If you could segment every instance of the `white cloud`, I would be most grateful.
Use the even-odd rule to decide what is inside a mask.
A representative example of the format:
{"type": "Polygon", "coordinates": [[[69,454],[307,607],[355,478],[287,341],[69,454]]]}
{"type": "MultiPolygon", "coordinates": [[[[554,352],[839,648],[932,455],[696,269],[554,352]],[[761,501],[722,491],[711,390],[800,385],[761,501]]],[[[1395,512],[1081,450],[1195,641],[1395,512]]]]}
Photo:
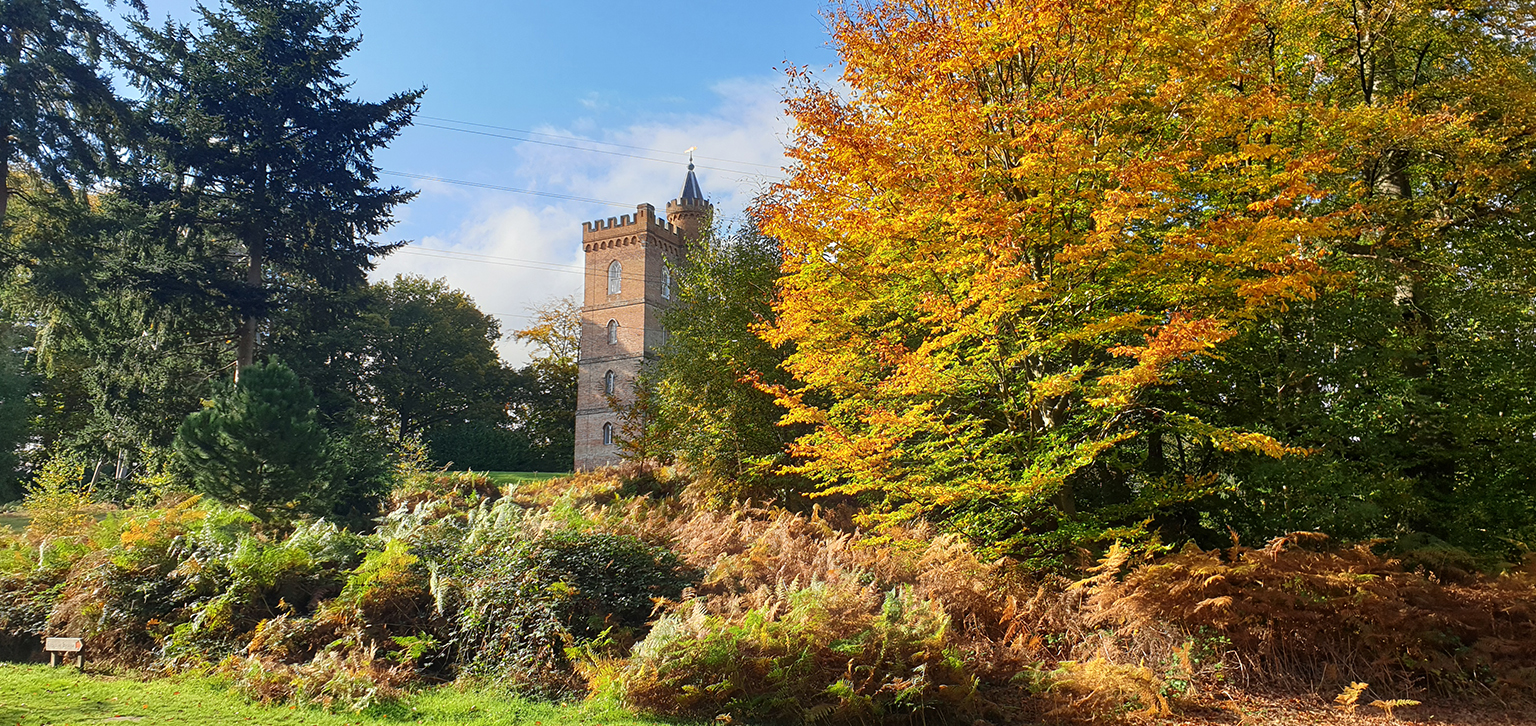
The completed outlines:
{"type": "MultiPolygon", "coordinates": [[[[425,220],[415,219],[417,227],[428,231],[411,247],[384,260],[372,277],[377,280],[405,273],[447,278],[450,284],[468,292],[484,312],[518,315],[556,296],[578,295],[581,288],[581,222],[632,212],[634,204],[651,203],[660,209],[679,193],[687,169],[685,156],[670,163],[533,144],[521,144],[502,185],[624,203],[629,209],[495,192],[485,192],[432,182],[418,183],[421,195],[414,204],[454,209],[459,216],[441,224],[442,229],[421,228],[425,220]],[[505,259],[473,261],[429,257],[431,248],[505,259]]],[[[735,219],[781,165],[788,124],[781,107],[779,87],[775,81],[742,79],[716,85],[717,106],[708,113],[654,118],[619,129],[584,134],[584,138],[635,147],[680,152],[697,146],[697,173],[704,190],[724,220],[735,219]]],[[[499,346],[503,357],[516,366],[527,361],[528,350],[507,339],[499,346]]],[[[581,122],[573,128],[543,127],[541,133],[580,136],[581,122]]],[[[503,317],[503,330],[510,331],[527,321],[524,317],[503,317]]],[[[602,147],[637,156],[664,157],[650,152],[602,147]]]]}

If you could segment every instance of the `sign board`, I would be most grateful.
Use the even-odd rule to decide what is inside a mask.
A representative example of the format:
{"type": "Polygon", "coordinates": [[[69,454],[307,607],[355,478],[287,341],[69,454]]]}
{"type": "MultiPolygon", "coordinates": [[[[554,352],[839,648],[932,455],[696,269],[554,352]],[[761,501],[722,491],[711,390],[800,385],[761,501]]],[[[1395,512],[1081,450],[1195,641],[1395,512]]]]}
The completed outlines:
{"type": "Polygon", "coordinates": [[[83,648],[83,640],[79,638],[47,638],[45,641],[45,651],[50,652],[75,653],[80,652],[83,648]]]}

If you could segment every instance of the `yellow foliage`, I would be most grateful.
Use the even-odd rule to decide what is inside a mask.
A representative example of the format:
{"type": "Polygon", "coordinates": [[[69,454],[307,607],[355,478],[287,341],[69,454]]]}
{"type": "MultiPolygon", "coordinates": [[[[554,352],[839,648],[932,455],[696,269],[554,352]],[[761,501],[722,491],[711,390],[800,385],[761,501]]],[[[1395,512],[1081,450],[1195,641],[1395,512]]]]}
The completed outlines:
{"type": "Polygon", "coordinates": [[[1353,682],[1334,698],[1334,701],[1346,711],[1346,713],[1353,714],[1358,704],[1358,700],[1361,695],[1370,685],[1362,682],[1353,682]]]}
{"type": "Polygon", "coordinates": [[[35,541],[43,541],[63,537],[77,537],[85,533],[95,520],[90,511],[92,494],[84,479],[86,463],[70,457],[54,457],[46,462],[26,490],[23,505],[30,519],[26,536],[35,541]]]}
{"type": "Polygon", "coordinates": [[[1395,718],[1393,711],[1396,708],[1420,705],[1420,701],[1409,699],[1394,699],[1390,700],[1378,700],[1374,701],[1369,705],[1382,709],[1388,718],[1395,718]]]}
{"type": "Polygon", "coordinates": [[[1071,712],[1086,709],[1096,714],[1116,715],[1134,704],[1142,706],[1134,715],[1142,717],[1163,717],[1173,714],[1169,703],[1163,692],[1167,685],[1147,666],[1113,663],[1100,657],[1084,661],[1063,661],[1057,670],[1050,674],[1052,681],[1050,688],[1072,694],[1074,700],[1058,711],[1071,712]]]}

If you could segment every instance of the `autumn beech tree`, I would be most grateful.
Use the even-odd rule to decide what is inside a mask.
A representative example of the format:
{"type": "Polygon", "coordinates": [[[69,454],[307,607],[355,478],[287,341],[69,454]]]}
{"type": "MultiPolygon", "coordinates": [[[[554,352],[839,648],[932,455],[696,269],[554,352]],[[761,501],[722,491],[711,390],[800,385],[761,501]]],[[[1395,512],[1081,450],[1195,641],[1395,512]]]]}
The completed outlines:
{"type": "MultiPolygon", "coordinates": [[[[1330,456],[1275,422],[1273,390],[1247,402],[1246,391],[1276,385],[1226,365],[1231,357],[1260,361],[1282,349],[1261,334],[1320,305],[1386,300],[1397,316],[1333,342],[1350,350],[1401,340],[1387,364],[1395,378],[1428,375],[1425,350],[1435,345],[1434,316],[1420,313],[1459,263],[1445,256],[1447,234],[1490,249],[1488,230],[1500,226],[1505,253],[1524,256],[1507,242],[1529,226],[1517,203],[1529,194],[1530,19],[1522,5],[1451,10],[1429,3],[1264,2],[888,0],[835,15],[834,42],[845,64],[841,89],[795,71],[790,109],[797,123],[791,178],[779,186],[767,231],[783,241],[784,264],[771,341],[794,344],[785,368],[802,384],[777,390],[788,422],[815,426],[790,452],[829,491],[875,501],[874,521],[933,516],[1010,550],[1051,558],[1088,539],[1143,535],[1178,524],[1169,515],[1242,489],[1231,462],[1330,456]]],[[[1294,382],[1295,390],[1327,393],[1372,372],[1356,367],[1329,381],[1294,382]]]]}

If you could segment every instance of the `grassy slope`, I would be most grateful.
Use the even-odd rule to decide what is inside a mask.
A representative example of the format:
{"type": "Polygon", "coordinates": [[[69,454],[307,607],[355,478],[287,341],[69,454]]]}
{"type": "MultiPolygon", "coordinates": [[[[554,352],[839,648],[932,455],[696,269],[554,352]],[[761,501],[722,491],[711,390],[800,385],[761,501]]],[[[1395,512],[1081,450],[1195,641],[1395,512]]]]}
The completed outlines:
{"type": "Polygon", "coordinates": [[[566,473],[513,472],[512,472],[479,472],[486,475],[494,484],[501,485],[521,481],[544,481],[570,475],[566,473]]]}
{"type": "Polygon", "coordinates": [[[0,725],[49,726],[112,723],[163,724],[181,726],[247,725],[322,726],[423,723],[485,726],[511,724],[620,726],[653,723],[615,709],[591,705],[561,706],[516,700],[490,693],[439,688],[419,693],[400,706],[357,714],[331,714],[319,709],[256,705],[212,679],[183,677],[146,680],[80,674],[74,670],[0,663],[0,725]]]}
{"type": "Polygon", "coordinates": [[[7,528],[19,533],[24,530],[30,521],[30,517],[24,514],[13,512],[0,512],[0,528],[7,528]]]}

